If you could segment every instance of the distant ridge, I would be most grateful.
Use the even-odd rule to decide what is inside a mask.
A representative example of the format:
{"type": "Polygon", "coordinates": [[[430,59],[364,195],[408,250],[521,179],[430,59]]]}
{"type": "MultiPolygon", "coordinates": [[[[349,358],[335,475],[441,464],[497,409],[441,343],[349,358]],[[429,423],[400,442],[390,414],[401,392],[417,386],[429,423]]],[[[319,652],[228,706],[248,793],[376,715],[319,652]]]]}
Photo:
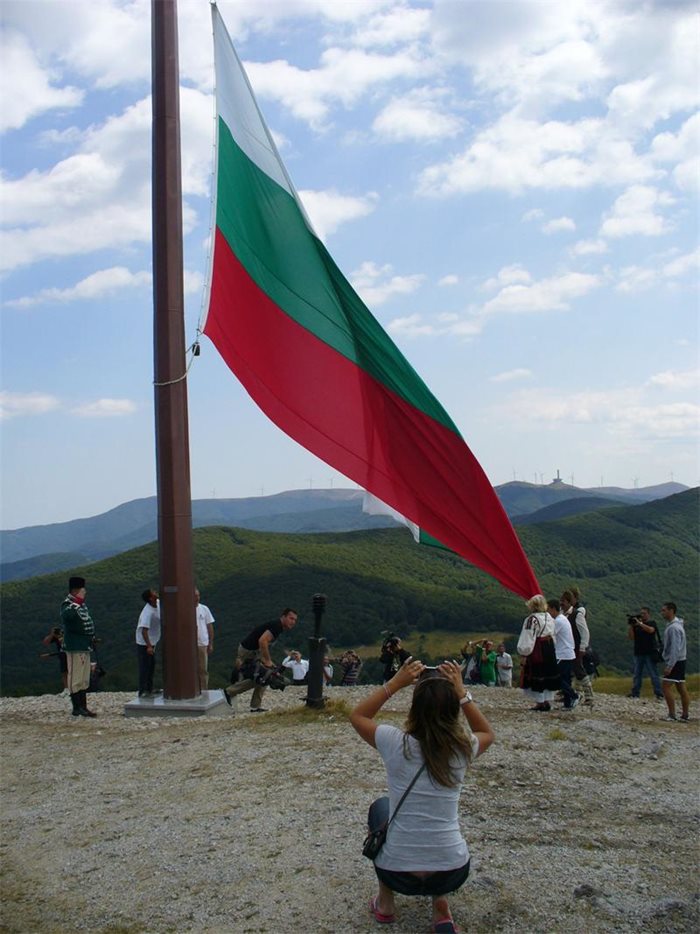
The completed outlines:
{"type": "MultiPolygon", "coordinates": [[[[496,581],[449,552],[416,545],[406,528],[315,534],[268,533],[216,525],[194,531],[195,580],[216,617],[216,652],[212,659],[212,686],[220,687],[229,676],[231,660],[242,635],[286,605],[298,607],[301,619],[292,643],[275,648],[303,647],[313,630],[311,596],[320,591],[328,596],[323,632],[331,647],[372,645],[387,628],[401,635],[439,630],[454,633],[454,653],[458,653],[465,631],[508,634],[511,648],[526,612],[524,601],[500,587],[496,581]]],[[[700,490],[696,489],[641,505],[620,506],[519,528],[519,534],[546,596],[557,595],[570,584],[579,584],[588,610],[592,640],[604,664],[628,671],[632,654],[626,627],[627,614],[644,604],[658,609],[663,601],[674,600],[687,623],[689,671],[698,670],[700,647],[697,636],[700,490]]],[[[141,591],[158,583],[158,547],[154,542],[75,570],[89,579],[89,604],[100,637],[99,660],[108,671],[110,691],[135,685],[134,626],[142,606],[141,591]]],[[[56,621],[67,578],[63,571],[29,580],[4,583],[0,591],[3,610],[1,691],[37,694],[55,684],[59,673],[54,661],[40,659],[41,639],[56,621]]]]}
{"type": "Polygon", "coordinates": [[[513,521],[516,526],[529,525],[544,522],[555,521],[559,519],[592,512],[608,508],[631,504],[607,497],[599,497],[592,495],[588,497],[574,497],[546,506],[527,515],[514,517],[513,521]]]}
{"type": "MultiPolygon", "coordinates": [[[[105,558],[152,541],[156,538],[156,497],[148,497],[127,502],[97,516],[0,532],[1,552],[0,578],[5,581],[25,578],[105,558]],[[66,561],[66,555],[76,555],[76,562],[66,561]]],[[[365,515],[362,511],[363,491],[358,489],[291,490],[272,495],[243,498],[193,500],[193,527],[224,525],[270,532],[303,532],[308,533],[354,531],[396,525],[390,517],[365,515]]],[[[612,487],[584,490],[559,481],[543,485],[514,481],[495,488],[510,518],[520,524],[540,510],[572,500],[589,500],[590,505],[565,514],[573,514],[619,503],[630,505],[652,501],[688,489],[681,484],[671,483],[631,490],[612,487]]]]}

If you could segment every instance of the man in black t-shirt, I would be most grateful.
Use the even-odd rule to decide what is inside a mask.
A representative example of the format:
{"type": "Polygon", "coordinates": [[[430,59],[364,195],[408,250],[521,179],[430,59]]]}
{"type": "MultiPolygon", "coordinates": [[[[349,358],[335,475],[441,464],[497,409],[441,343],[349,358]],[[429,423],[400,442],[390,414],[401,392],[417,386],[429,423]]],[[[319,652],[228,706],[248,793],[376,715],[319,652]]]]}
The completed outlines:
{"type": "Polygon", "coordinates": [[[628,624],[628,638],[634,641],[634,669],[632,690],[628,697],[639,697],[644,671],[648,671],[652,683],[656,699],[663,699],[663,695],[654,655],[660,644],[660,638],[657,625],[650,617],[650,609],[644,605],[635,617],[630,617],[628,624]]]}
{"type": "MultiPolygon", "coordinates": [[[[258,662],[266,668],[273,668],[274,664],[270,655],[270,646],[283,632],[291,630],[296,624],[298,616],[297,612],[290,608],[285,608],[278,620],[259,625],[242,640],[237,651],[237,656],[234,666],[234,677],[238,677],[244,664],[258,662]]],[[[235,680],[224,689],[224,695],[230,706],[232,697],[252,689],[250,712],[265,712],[261,704],[267,686],[257,684],[252,676],[241,679],[235,680]]]]}

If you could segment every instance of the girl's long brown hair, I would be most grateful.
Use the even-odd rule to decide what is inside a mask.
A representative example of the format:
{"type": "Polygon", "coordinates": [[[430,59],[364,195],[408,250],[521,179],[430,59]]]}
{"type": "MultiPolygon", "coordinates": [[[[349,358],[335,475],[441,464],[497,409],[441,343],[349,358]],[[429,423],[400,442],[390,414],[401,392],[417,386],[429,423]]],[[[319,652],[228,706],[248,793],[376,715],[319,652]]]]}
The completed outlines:
{"type": "MultiPolygon", "coordinates": [[[[414,691],[412,703],[406,723],[406,733],[412,736],[419,742],[426,767],[434,782],[446,787],[455,787],[458,783],[454,773],[455,756],[461,754],[469,761],[471,757],[471,744],[461,721],[459,700],[451,683],[446,678],[432,677],[418,682],[414,691]]],[[[408,751],[406,737],[404,743],[404,755],[408,751]]]]}

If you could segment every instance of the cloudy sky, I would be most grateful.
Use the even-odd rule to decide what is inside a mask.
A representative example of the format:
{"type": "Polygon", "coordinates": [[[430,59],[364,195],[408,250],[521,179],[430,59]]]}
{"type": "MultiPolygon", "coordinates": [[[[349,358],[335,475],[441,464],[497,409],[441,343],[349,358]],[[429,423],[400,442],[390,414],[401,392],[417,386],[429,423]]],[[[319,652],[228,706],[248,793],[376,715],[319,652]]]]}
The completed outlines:
{"type": "MultiPolygon", "coordinates": [[[[220,0],[220,8],[308,214],[344,272],[454,419],[494,484],[514,479],[547,483],[556,473],[579,486],[698,483],[698,158],[700,138],[697,6],[680,0],[434,0],[220,0]]],[[[2,0],[2,146],[0,262],[2,266],[2,528],[13,528],[95,514],[154,491],[150,174],[150,13],[148,0],[2,0]]],[[[193,497],[234,497],[348,483],[284,436],[255,408],[205,337],[189,378],[193,497]]],[[[213,135],[211,24],[207,0],[179,0],[187,343],[195,339],[207,266],[213,135]]]]}

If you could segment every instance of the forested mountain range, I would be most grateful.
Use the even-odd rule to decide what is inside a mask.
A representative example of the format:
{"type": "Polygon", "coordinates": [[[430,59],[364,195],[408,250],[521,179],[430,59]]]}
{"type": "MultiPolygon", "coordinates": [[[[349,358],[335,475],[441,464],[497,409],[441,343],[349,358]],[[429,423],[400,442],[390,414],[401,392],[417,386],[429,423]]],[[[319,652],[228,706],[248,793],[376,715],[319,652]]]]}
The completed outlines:
{"type": "MultiPolygon", "coordinates": [[[[257,623],[276,617],[285,605],[297,607],[303,620],[289,641],[303,650],[312,628],[311,595],[320,591],[328,596],[323,632],[333,648],[372,644],[385,629],[407,636],[437,629],[453,632],[456,652],[467,633],[501,631],[516,636],[525,613],[523,601],[456,556],[416,544],[406,529],[380,529],[347,533],[301,534],[269,533],[219,526],[197,529],[194,534],[196,582],[216,618],[216,645],[211,664],[213,687],[224,683],[238,640],[257,623]]],[[[545,594],[557,595],[571,582],[580,585],[588,610],[594,643],[607,664],[627,670],[631,655],[625,617],[642,603],[651,606],[658,621],[661,602],[674,599],[687,624],[690,670],[698,669],[698,488],[646,504],[614,507],[579,516],[520,527],[519,534],[545,594]]],[[[100,636],[100,661],[108,671],[105,689],[126,690],[135,687],[134,634],[144,588],[158,586],[157,545],[152,543],[89,565],[70,568],[88,578],[88,603],[100,636]]],[[[57,663],[39,660],[40,640],[58,620],[58,610],[66,589],[66,572],[3,584],[2,685],[3,693],[31,693],[57,689],[57,663]]]]}
{"type": "MultiPolygon", "coordinates": [[[[0,536],[2,560],[0,579],[6,581],[26,578],[111,556],[154,540],[157,536],[155,496],[128,502],[97,516],[60,523],[1,531],[0,536]]],[[[274,532],[306,533],[351,531],[396,526],[394,520],[385,516],[370,516],[362,513],[363,491],[356,489],[291,490],[275,495],[235,499],[197,499],[192,503],[193,525],[197,527],[220,525],[274,532]]],[[[676,483],[631,490],[616,488],[580,489],[557,480],[545,485],[514,481],[495,488],[507,512],[516,524],[539,519],[536,514],[540,509],[553,509],[540,518],[545,519],[584,513],[616,503],[643,503],[683,491],[685,487],[676,483]]]]}

